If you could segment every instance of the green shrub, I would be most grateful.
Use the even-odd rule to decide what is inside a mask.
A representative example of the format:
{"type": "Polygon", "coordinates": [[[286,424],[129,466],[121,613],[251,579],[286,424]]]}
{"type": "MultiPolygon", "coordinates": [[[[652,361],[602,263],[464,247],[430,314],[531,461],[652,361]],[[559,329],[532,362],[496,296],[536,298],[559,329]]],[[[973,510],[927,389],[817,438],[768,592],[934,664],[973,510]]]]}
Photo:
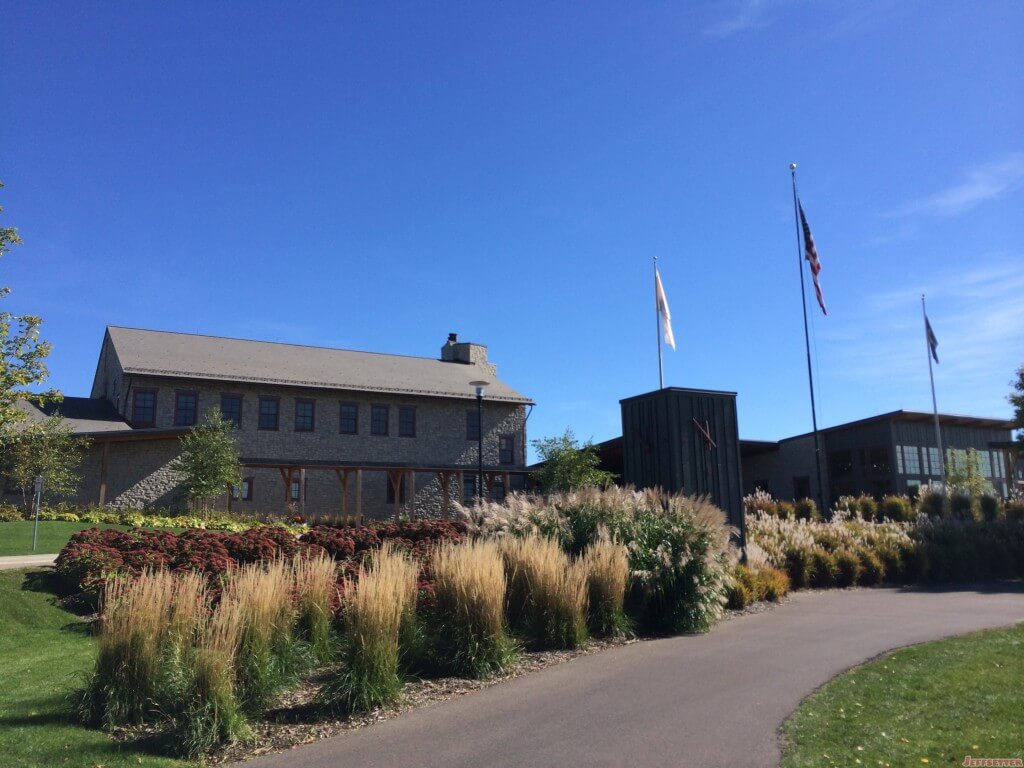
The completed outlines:
{"type": "Polygon", "coordinates": [[[978,519],[975,508],[975,503],[971,496],[964,494],[955,494],[950,497],[950,505],[952,517],[957,520],[962,520],[969,521],[978,519]]]}
{"type": "Polygon", "coordinates": [[[866,521],[873,521],[877,519],[878,515],[878,505],[874,498],[868,495],[862,495],[857,498],[857,510],[861,518],[866,521]]]}
{"type": "Polygon", "coordinates": [[[993,522],[999,519],[1001,511],[1000,506],[1000,500],[993,496],[985,494],[979,498],[979,506],[982,519],[987,522],[993,522]]]}
{"type": "Polygon", "coordinates": [[[1004,508],[1004,514],[1007,521],[1019,523],[1024,521],[1024,499],[1018,499],[1007,501],[1004,508]]]}
{"type": "Polygon", "coordinates": [[[919,496],[918,504],[918,511],[933,519],[939,519],[945,516],[945,495],[939,492],[930,492],[919,496]]]}
{"type": "Polygon", "coordinates": [[[835,557],[822,549],[816,548],[811,552],[811,569],[810,586],[817,588],[829,588],[835,586],[838,573],[838,568],[835,557]]]}
{"type": "Polygon", "coordinates": [[[837,571],[836,586],[845,588],[856,585],[860,580],[862,568],[861,560],[856,553],[846,549],[842,549],[835,553],[837,571]]]}
{"type": "Polygon", "coordinates": [[[921,546],[915,541],[901,543],[899,547],[902,580],[906,583],[923,583],[929,577],[929,567],[928,554],[926,548],[921,546]]]}
{"type": "Polygon", "coordinates": [[[898,522],[908,522],[914,520],[914,511],[912,505],[907,497],[895,495],[887,495],[883,500],[879,508],[880,520],[886,519],[898,522]]]}
{"type": "Polygon", "coordinates": [[[777,501],[775,507],[775,516],[781,519],[794,519],[795,515],[795,505],[787,501],[777,501]]]}
{"type": "Polygon", "coordinates": [[[905,583],[905,572],[901,549],[895,545],[891,546],[881,546],[876,549],[876,554],[881,562],[884,570],[886,580],[892,583],[905,583]]]}
{"type": "Polygon", "coordinates": [[[744,565],[740,564],[735,567],[733,574],[733,582],[729,585],[727,607],[733,610],[741,610],[757,600],[756,589],[756,576],[753,570],[744,565]]]}
{"type": "Polygon", "coordinates": [[[0,503],[0,522],[14,522],[23,520],[25,517],[20,508],[14,505],[0,503]]]}
{"type": "Polygon", "coordinates": [[[856,554],[860,561],[861,566],[861,570],[858,583],[863,586],[872,586],[880,584],[884,581],[885,575],[884,565],[878,555],[870,549],[865,547],[860,547],[856,550],[856,554]]]}
{"type": "Polygon", "coordinates": [[[787,595],[792,587],[788,575],[782,570],[771,567],[760,567],[756,573],[756,593],[760,599],[777,602],[787,595]]]}
{"type": "Polygon", "coordinates": [[[813,572],[812,551],[798,545],[787,550],[785,554],[786,569],[793,589],[807,588],[810,584],[813,572]]]}
{"type": "Polygon", "coordinates": [[[808,498],[804,498],[795,502],[793,506],[795,519],[804,520],[817,520],[821,518],[815,500],[808,498]]]}

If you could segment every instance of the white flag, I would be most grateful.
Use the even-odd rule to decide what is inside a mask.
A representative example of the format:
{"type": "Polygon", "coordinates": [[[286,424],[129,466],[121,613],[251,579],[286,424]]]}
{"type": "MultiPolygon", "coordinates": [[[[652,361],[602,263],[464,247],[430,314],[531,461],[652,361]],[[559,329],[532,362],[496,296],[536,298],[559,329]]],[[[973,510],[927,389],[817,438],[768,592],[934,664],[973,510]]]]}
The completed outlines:
{"type": "Polygon", "coordinates": [[[662,320],[665,343],[674,350],[675,348],[675,342],[671,322],[671,316],[670,311],[661,280],[660,275],[656,268],[655,272],[656,286],[656,298],[657,308],[662,320]]]}

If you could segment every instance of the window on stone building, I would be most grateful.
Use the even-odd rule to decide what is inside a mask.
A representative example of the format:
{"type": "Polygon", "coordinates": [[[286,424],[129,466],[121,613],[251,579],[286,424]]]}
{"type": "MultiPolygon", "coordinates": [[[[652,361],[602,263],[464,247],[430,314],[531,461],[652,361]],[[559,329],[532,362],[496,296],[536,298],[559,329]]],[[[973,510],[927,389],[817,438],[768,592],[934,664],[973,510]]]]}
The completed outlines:
{"type": "Polygon", "coordinates": [[[197,423],[198,396],[196,392],[176,392],[175,397],[175,403],[174,422],[175,426],[193,426],[197,423]]]}
{"type": "Polygon", "coordinates": [[[416,411],[415,407],[409,406],[401,406],[399,409],[399,436],[404,437],[416,437],[416,411]]]}
{"type": "Polygon", "coordinates": [[[233,500],[252,501],[253,477],[243,478],[240,485],[231,485],[231,494],[233,500]]]}
{"type": "Polygon", "coordinates": [[[466,412],[466,440],[479,440],[480,436],[480,425],[479,412],[476,410],[471,410],[466,412]]]}
{"type": "Polygon", "coordinates": [[[221,394],[220,407],[221,415],[224,420],[233,424],[237,428],[241,428],[242,404],[242,396],[235,394],[221,394]]]}
{"type": "Polygon", "coordinates": [[[151,427],[155,426],[156,416],[156,404],[157,392],[153,389],[136,389],[133,394],[133,401],[132,418],[134,427],[151,427]]]}
{"type": "Polygon", "coordinates": [[[504,501],[506,495],[506,491],[503,477],[495,477],[491,485],[491,499],[498,502],[504,501]]]}
{"type": "Polygon", "coordinates": [[[385,405],[373,405],[371,408],[371,434],[377,436],[387,436],[389,432],[389,407],[385,405]]]}
{"type": "Polygon", "coordinates": [[[279,398],[273,397],[259,397],[259,410],[258,429],[263,430],[276,431],[279,427],[279,398]]]}
{"type": "Polygon", "coordinates": [[[294,431],[309,432],[314,431],[315,421],[315,403],[313,400],[304,399],[295,401],[295,410],[294,431]]]}
{"type": "Polygon", "coordinates": [[[301,491],[302,489],[300,477],[293,477],[291,481],[290,490],[290,497],[292,501],[299,501],[301,498],[301,491]]]}
{"type": "MultiPolygon", "coordinates": [[[[386,503],[391,504],[395,504],[395,485],[390,476],[386,477],[387,487],[387,492],[386,503]]],[[[406,477],[404,474],[400,477],[399,484],[399,503],[403,505],[406,501],[406,477]]]]}
{"type": "Polygon", "coordinates": [[[340,408],[340,415],[339,430],[341,434],[358,434],[358,405],[355,403],[341,403],[340,408]]]}
{"type": "Polygon", "coordinates": [[[515,437],[512,435],[503,435],[499,437],[499,463],[504,464],[515,464],[515,437]]]}
{"type": "Polygon", "coordinates": [[[477,479],[475,475],[465,475],[463,481],[463,501],[468,502],[474,500],[476,497],[476,481],[477,479]]]}

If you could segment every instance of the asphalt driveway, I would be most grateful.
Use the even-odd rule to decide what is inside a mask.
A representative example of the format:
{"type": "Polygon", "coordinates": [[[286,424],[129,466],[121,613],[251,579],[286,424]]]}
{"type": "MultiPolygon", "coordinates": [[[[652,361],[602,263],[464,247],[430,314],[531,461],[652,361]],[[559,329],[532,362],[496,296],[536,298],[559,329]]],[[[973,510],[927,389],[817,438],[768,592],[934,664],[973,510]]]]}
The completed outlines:
{"type": "Polygon", "coordinates": [[[791,602],[771,611],[731,619],[707,635],[679,637],[631,645],[589,656],[446,702],[431,705],[368,728],[244,763],[247,768],[432,768],[504,768],[586,766],[632,767],[651,766],[776,766],[780,757],[779,726],[805,696],[840,672],[892,648],[976,630],[1024,621],[1024,584],[986,588],[934,591],[884,589],[795,594],[791,602]]]}

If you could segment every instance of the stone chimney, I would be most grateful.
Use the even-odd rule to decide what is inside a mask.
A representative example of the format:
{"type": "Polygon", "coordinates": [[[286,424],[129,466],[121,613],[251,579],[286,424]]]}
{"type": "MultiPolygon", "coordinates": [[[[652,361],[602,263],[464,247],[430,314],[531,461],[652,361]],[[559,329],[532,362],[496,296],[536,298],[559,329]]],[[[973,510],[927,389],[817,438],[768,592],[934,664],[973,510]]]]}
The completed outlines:
{"type": "Polygon", "coordinates": [[[496,366],[487,362],[487,346],[470,342],[459,342],[456,333],[449,333],[447,341],[441,350],[441,360],[447,362],[478,365],[490,371],[492,375],[496,375],[496,366]]]}

